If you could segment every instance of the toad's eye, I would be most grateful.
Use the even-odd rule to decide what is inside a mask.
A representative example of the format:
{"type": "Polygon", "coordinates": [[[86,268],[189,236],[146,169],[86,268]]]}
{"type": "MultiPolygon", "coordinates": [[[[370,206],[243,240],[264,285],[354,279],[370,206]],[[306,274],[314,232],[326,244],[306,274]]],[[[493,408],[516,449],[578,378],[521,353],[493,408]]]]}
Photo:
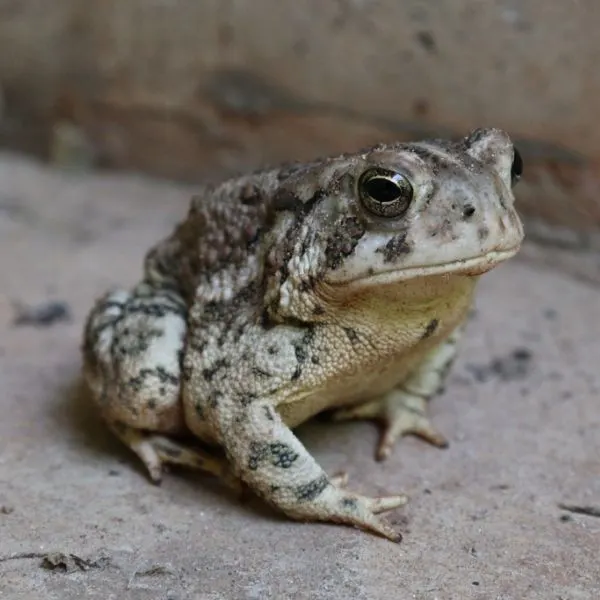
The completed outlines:
{"type": "Polygon", "coordinates": [[[408,208],[413,197],[413,187],[405,176],[395,172],[377,168],[373,168],[364,172],[359,179],[358,188],[361,202],[368,211],[380,217],[398,217],[405,213],[408,208]]]}
{"type": "Polygon", "coordinates": [[[516,148],[514,148],[514,152],[513,161],[511,169],[511,181],[513,188],[521,178],[523,171],[523,162],[522,158],[520,154],[516,148]]]}

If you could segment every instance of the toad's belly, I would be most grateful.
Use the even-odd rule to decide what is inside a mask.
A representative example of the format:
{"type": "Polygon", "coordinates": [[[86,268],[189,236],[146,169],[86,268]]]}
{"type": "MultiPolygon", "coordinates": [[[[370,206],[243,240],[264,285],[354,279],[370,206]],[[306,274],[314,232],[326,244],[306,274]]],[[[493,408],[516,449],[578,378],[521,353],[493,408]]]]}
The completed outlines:
{"type": "Polygon", "coordinates": [[[356,372],[343,374],[333,377],[322,385],[310,389],[300,390],[284,403],[278,406],[278,411],[286,424],[290,427],[295,427],[319,413],[325,410],[361,403],[379,396],[399,385],[414,369],[419,362],[423,359],[424,351],[415,351],[392,359],[383,360],[367,369],[360,369],[356,372]]]}

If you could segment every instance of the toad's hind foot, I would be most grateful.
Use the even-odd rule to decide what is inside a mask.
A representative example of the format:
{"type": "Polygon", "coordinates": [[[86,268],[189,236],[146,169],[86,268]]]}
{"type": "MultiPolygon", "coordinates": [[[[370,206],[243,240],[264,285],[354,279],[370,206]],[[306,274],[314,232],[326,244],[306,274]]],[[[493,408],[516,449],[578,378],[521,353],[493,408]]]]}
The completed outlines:
{"type": "Polygon", "coordinates": [[[383,430],[377,450],[376,455],[377,460],[382,461],[389,457],[397,440],[403,435],[412,434],[420,437],[437,447],[444,448],[448,446],[448,440],[433,427],[427,414],[427,399],[397,390],[383,398],[360,405],[346,409],[340,409],[333,414],[333,420],[338,421],[354,419],[373,419],[383,422],[383,430]]]}
{"type": "Polygon", "coordinates": [[[214,456],[204,450],[188,447],[174,440],[163,435],[148,433],[126,426],[118,422],[110,423],[111,429],[142,461],[153,483],[160,484],[162,480],[163,469],[165,465],[175,465],[203,471],[217,477],[237,493],[241,493],[243,488],[242,482],[234,476],[226,460],[214,456]]]}

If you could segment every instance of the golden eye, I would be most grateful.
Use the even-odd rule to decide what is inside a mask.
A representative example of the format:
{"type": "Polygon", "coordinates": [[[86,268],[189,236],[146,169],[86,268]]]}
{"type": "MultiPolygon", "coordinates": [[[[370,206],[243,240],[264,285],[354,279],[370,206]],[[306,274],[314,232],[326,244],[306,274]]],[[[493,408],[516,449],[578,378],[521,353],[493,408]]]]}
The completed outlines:
{"type": "Polygon", "coordinates": [[[377,168],[373,168],[364,172],[359,179],[358,187],[361,201],[366,209],[377,216],[393,218],[398,217],[405,213],[408,208],[413,197],[413,187],[405,176],[396,172],[377,168]]]}

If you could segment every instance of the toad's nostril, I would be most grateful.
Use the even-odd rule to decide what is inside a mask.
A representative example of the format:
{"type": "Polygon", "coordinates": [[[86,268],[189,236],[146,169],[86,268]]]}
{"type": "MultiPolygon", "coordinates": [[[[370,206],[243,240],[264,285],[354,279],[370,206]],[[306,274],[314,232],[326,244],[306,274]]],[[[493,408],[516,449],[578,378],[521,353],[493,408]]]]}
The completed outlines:
{"type": "Polygon", "coordinates": [[[466,204],[463,208],[463,217],[465,218],[469,218],[473,216],[476,210],[474,206],[470,204],[466,204]]]}

